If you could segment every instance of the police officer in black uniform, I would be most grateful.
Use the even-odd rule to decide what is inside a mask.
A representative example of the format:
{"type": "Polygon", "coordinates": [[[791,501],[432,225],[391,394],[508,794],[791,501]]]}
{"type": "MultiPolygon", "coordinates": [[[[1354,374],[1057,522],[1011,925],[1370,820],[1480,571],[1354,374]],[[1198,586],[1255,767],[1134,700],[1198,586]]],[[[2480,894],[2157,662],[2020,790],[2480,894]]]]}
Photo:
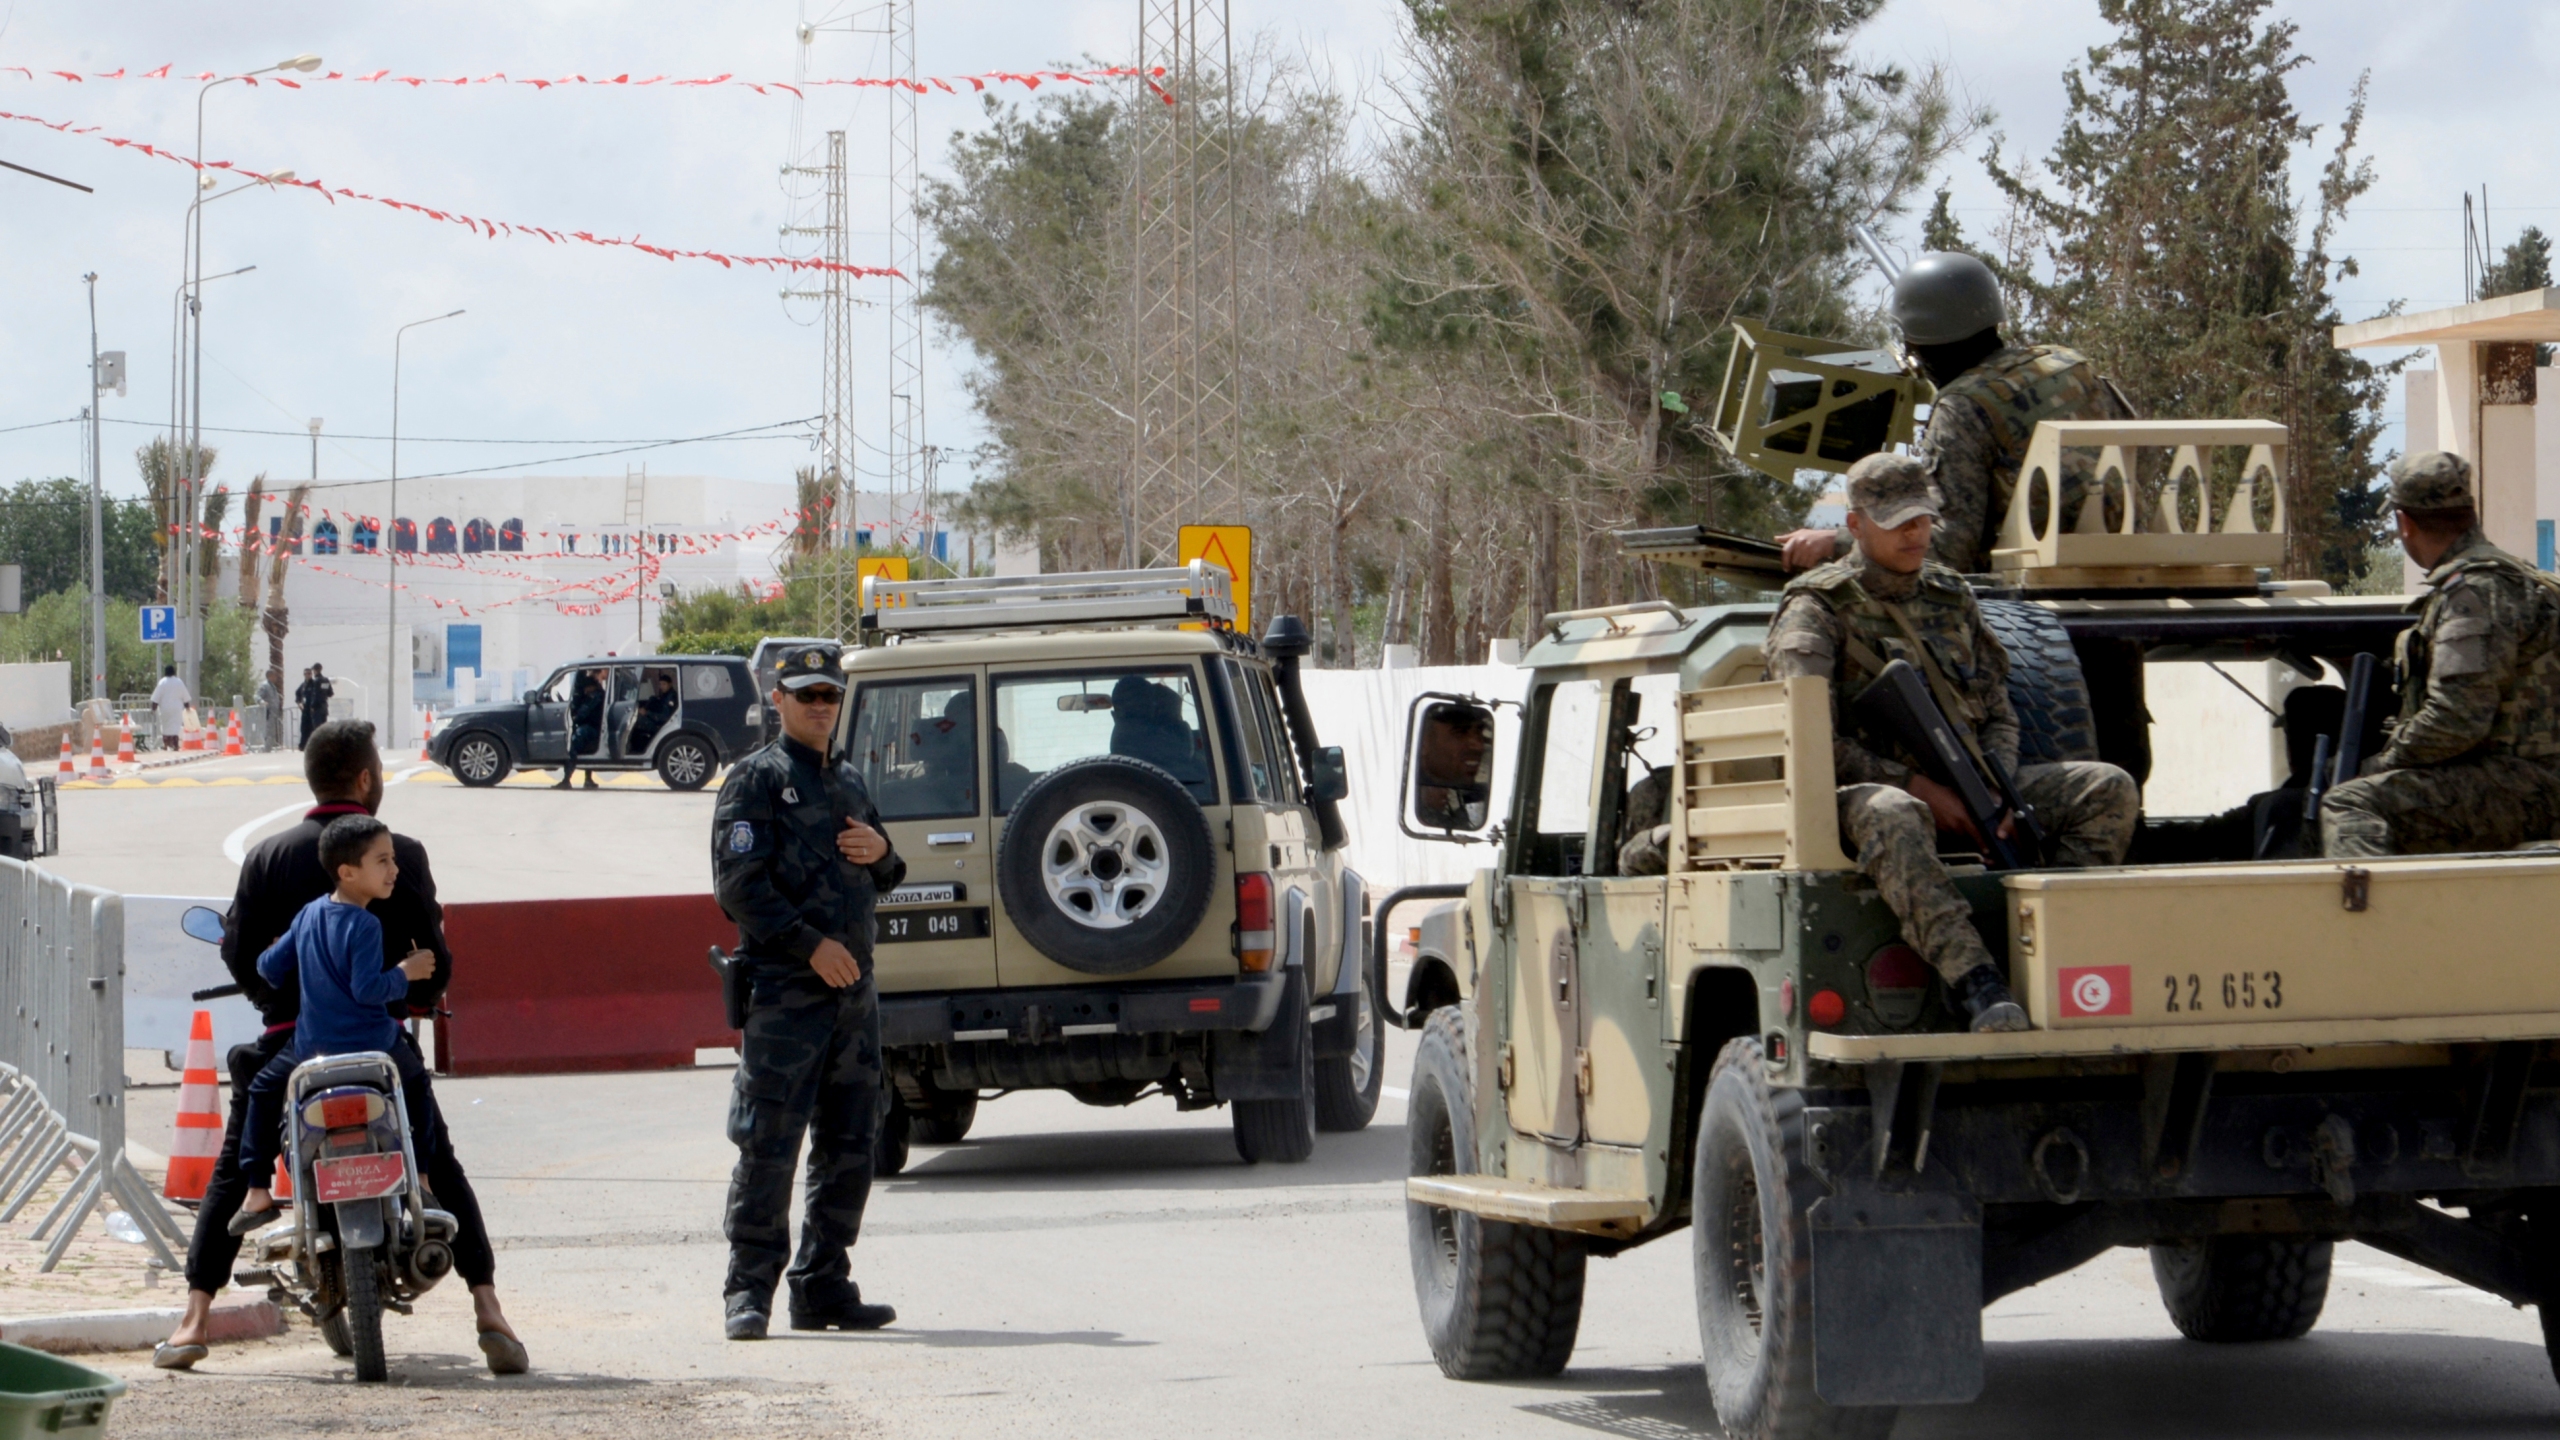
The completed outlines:
{"type": "Polygon", "coordinates": [[[739,1150],[725,1217],[731,1256],[724,1290],[728,1339],[763,1339],[790,1246],[786,1215],[803,1131],[811,1142],[801,1243],[789,1266],[790,1324],[794,1330],[874,1330],[895,1320],[893,1308],[863,1302],[848,1263],[871,1183],[882,1077],[876,989],[870,973],[876,895],[905,875],[855,768],[828,753],[847,685],[836,646],[814,645],[789,651],[779,666],[773,699],[783,737],[733,766],[719,794],[712,840],[716,898],[741,932],[737,963],[752,984],[727,1130],[739,1150]]]}

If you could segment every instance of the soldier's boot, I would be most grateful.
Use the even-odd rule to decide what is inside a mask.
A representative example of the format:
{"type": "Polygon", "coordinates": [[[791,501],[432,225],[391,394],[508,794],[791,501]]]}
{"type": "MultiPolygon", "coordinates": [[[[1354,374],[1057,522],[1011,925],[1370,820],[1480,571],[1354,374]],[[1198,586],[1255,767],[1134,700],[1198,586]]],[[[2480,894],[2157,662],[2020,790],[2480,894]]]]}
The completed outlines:
{"type": "Polygon", "coordinates": [[[1970,1031],[1977,1033],[2026,1031],[2033,1028],[2023,1009],[1993,964],[1981,964],[1967,971],[1954,982],[1951,988],[1962,1007],[1971,1018],[1970,1031]]]}
{"type": "Polygon", "coordinates": [[[858,1285],[847,1283],[842,1290],[809,1295],[794,1289],[789,1309],[789,1327],[796,1331],[822,1331],[827,1330],[864,1331],[880,1329],[894,1322],[897,1314],[892,1306],[862,1302],[858,1285]]]}
{"type": "Polygon", "coordinates": [[[762,1340],[768,1336],[770,1301],[748,1294],[732,1294],[726,1299],[725,1337],[731,1341],[762,1340]]]}

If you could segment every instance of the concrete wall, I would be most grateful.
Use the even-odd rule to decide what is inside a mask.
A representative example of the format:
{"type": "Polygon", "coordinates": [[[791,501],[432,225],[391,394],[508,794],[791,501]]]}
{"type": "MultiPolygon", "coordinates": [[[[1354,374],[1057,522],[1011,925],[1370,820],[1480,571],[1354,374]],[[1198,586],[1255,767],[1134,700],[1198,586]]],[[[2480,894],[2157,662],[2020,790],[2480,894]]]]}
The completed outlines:
{"type": "Polygon", "coordinates": [[[73,718],[71,695],[71,668],[69,662],[0,663],[0,724],[15,729],[59,725],[73,718]]]}
{"type": "Polygon", "coordinates": [[[2235,807],[2252,795],[2280,784],[2288,769],[2282,732],[2264,706],[2281,711],[2285,694],[2309,681],[2279,662],[2217,662],[2221,675],[2205,662],[2153,662],[2145,667],[2146,701],[2152,717],[2152,770],[2144,789],[2145,813],[2158,817],[2207,815],[2235,807]]]}

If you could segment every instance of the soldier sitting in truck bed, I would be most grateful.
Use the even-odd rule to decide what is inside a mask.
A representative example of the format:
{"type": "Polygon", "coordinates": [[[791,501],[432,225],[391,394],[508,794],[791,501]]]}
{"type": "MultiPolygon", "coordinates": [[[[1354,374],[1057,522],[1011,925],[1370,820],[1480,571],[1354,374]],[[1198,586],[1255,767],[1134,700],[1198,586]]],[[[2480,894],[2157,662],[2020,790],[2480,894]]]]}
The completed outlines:
{"type": "MultiPolygon", "coordinates": [[[[2031,1028],[1936,854],[1938,832],[1970,835],[1974,826],[1954,793],[1921,772],[1900,744],[1862,728],[1852,702],[1892,658],[1905,659],[1928,676],[1953,724],[1971,729],[1983,750],[2005,765],[2014,765],[2019,730],[2006,687],[2008,661],[1962,577],[1927,558],[1938,506],[1925,469],[1909,456],[1876,454],[1859,461],[1848,474],[1849,527],[1858,549],[1789,582],[1768,638],[1770,677],[1819,676],[1831,682],[1841,832],[1914,946],[1934,965],[1979,1032],[2031,1028]]],[[[2108,866],[2121,862],[2138,818],[2140,791],[2126,771],[2102,762],[2070,761],[2017,770],[2017,790],[2042,819],[2063,866],[2108,866]]]]}

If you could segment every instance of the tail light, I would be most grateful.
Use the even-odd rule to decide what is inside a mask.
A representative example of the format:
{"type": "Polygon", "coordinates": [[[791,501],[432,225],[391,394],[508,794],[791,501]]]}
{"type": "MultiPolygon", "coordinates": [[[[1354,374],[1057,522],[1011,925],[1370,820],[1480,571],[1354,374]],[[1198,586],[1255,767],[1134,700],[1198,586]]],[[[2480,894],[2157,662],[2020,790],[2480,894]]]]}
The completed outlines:
{"type": "Polygon", "coordinates": [[[377,1092],[366,1090],[332,1090],[306,1101],[302,1114],[302,1123],[309,1129],[330,1130],[366,1125],[388,1112],[387,1098],[377,1092]]]}
{"type": "Polygon", "coordinates": [[[1242,971],[1258,973],[1268,971],[1273,963],[1275,926],[1273,877],[1265,872],[1239,873],[1236,879],[1236,950],[1242,971]]]}

